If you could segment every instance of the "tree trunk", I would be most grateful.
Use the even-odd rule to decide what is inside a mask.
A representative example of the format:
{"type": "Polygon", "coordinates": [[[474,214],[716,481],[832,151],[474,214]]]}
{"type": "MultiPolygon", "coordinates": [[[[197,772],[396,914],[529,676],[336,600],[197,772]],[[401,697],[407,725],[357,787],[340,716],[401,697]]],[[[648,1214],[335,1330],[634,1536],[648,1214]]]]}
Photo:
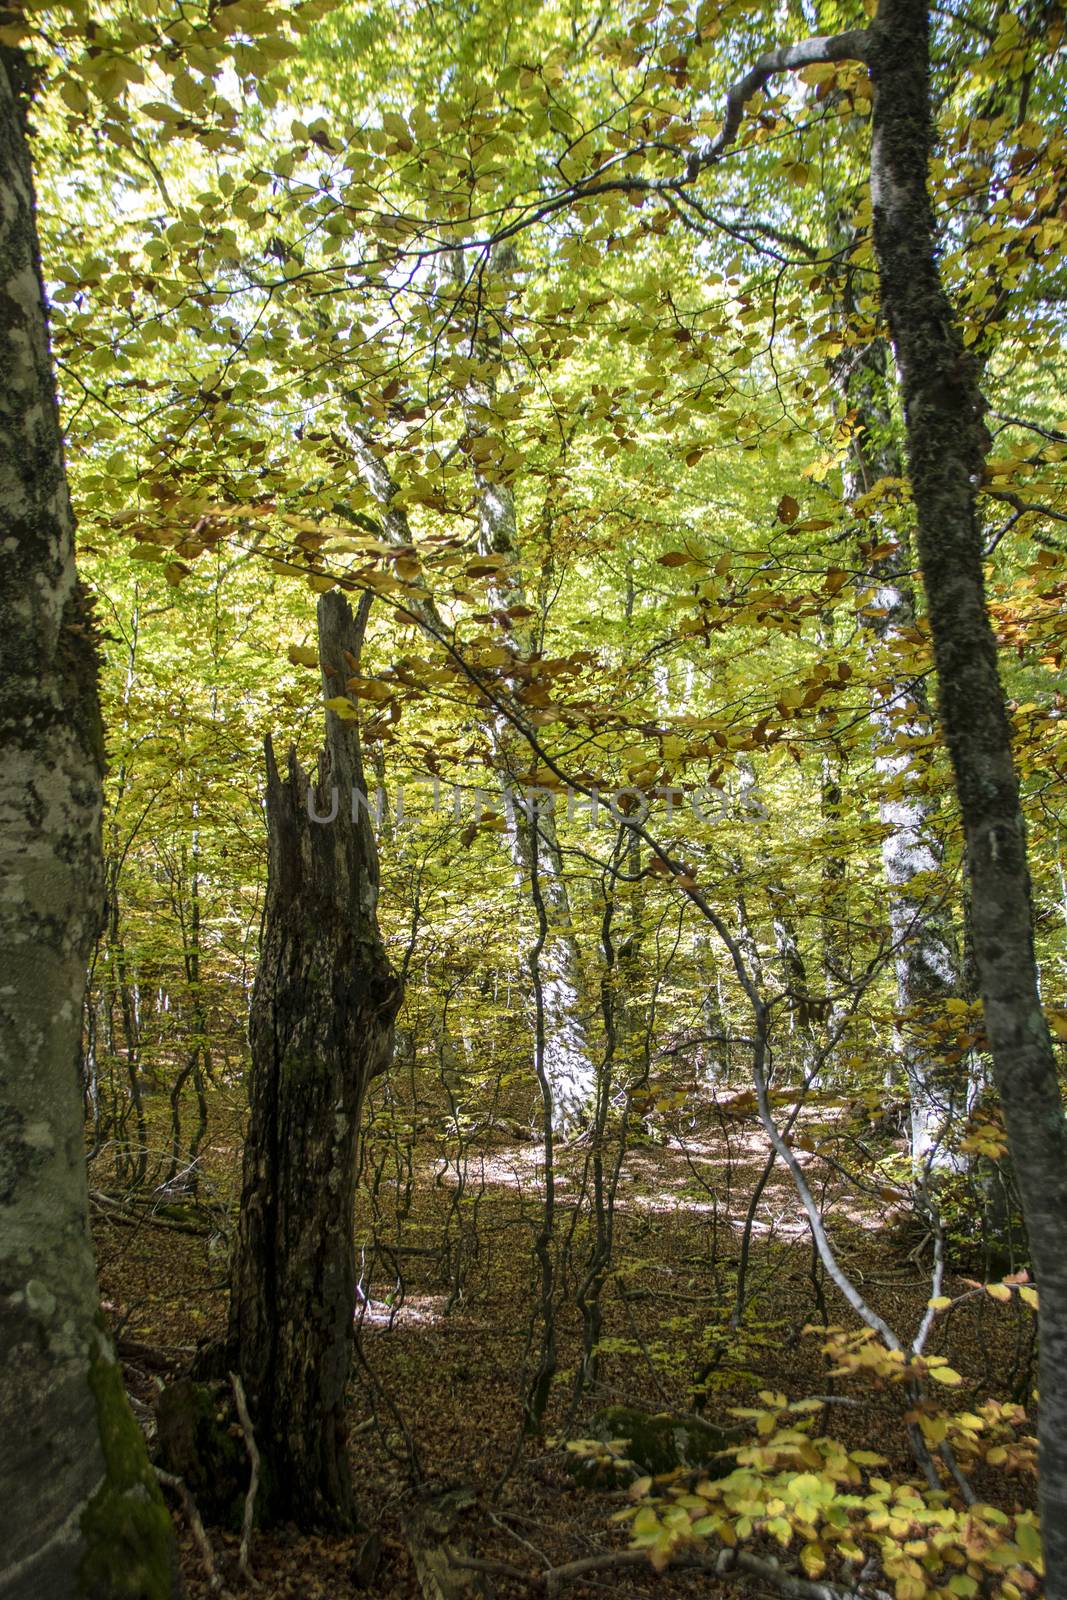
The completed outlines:
{"type": "MultiPolygon", "coordinates": [[[[534,852],[548,928],[540,959],[545,1036],[542,1066],[552,1097],[552,1128],[562,1137],[590,1116],[596,1095],[596,1069],[590,1057],[583,1016],[580,958],[572,926],[570,899],[553,811],[546,806],[539,818],[506,796],[509,843],[527,897],[531,897],[534,852]]],[[[517,571],[514,494],[508,485],[492,483],[477,471],[474,476],[478,502],[479,552],[507,557],[494,597],[501,608],[519,603],[523,597],[517,571]]],[[[413,544],[406,512],[392,503],[397,487],[363,431],[353,426],[349,434],[362,478],[380,504],[382,533],[393,545],[413,544]]],[[[500,714],[493,714],[487,731],[506,792],[519,783],[521,771],[529,761],[529,748],[513,725],[500,714]]],[[[433,640],[447,640],[450,631],[430,600],[412,603],[412,613],[433,640]]],[[[533,652],[533,642],[512,626],[503,637],[521,663],[533,652]]],[[[467,410],[476,402],[473,392],[467,410]]]]}
{"type": "MultiPolygon", "coordinates": [[[[876,589],[876,606],[861,619],[883,653],[871,710],[875,741],[875,765],[880,781],[879,816],[886,829],[881,852],[888,897],[897,991],[896,1053],[908,1088],[912,1158],[918,1169],[954,1165],[945,1140],[951,1125],[966,1112],[968,1088],[966,1063],[948,1067],[934,1045],[947,1001],[960,994],[955,935],[948,905],[935,901],[930,888],[940,880],[944,853],[933,823],[935,804],[913,771],[914,751],[930,735],[933,719],[922,679],[901,669],[915,625],[915,598],[911,580],[911,541],[902,535],[895,548],[871,563],[869,576],[876,589]]],[[[850,360],[843,388],[856,426],[844,475],[845,497],[850,504],[871,493],[880,480],[903,477],[885,386],[885,345],[882,341],[866,346],[850,360]]]]}
{"type": "MultiPolygon", "coordinates": [[[[573,929],[570,897],[556,825],[554,796],[540,797],[527,806],[521,803],[522,775],[532,760],[530,748],[512,721],[496,713],[487,730],[504,787],[509,840],[525,893],[533,900],[535,880],[540,901],[534,915],[545,920],[539,958],[545,1050],[536,1075],[543,1076],[550,1094],[553,1132],[562,1137],[587,1124],[594,1115],[598,1074],[587,1043],[580,953],[573,929]]],[[[472,473],[477,498],[478,548],[482,556],[504,558],[491,590],[495,606],[502,614],[526,605],[519,556],[515,495],[512,483],[489,464],[481,468],[472,449],[472,473]]],[[[475,322],[471,335],[486,375],[469,383],[462,399],[469,440],[484,439],[489,432],[485,419],[496,397],[494,370],[500,359],[500,332],[487,335],[475,322]]],[[[540,643],[533,624],[509,618],[501,633],[528,685],[535,688],[540,643]]],[[[512,250],[507,244],[492,255],[493,270],[505,275],[515,266],[512,250]]],[[[462,291],[461,269],[453,280],[462,291]]]]}
{"type": "Polygon", "coordinates": [[[940,715],[955,772],[972,878],[974,952],[991,1055],[1022,1198],[1040,1293],[1040,1502],[1049,1600],[1067,1597],[1067,1336],[1067,1128],[1050,1034],[1040,1005],[1025,836],[1006,708],[984,590],[982,549],[976,500],[988,439],[982,420],[984,405],[940,280],[927,178],[931,132],[929,97],[929,20],[924,0],[883,0],[871,32],[869,61],[874,88],[872,168],[874,235],[882,302],[894,344],[904,400],[910,479],[917,517],[917,539],[938,673],[940,715]]]}
{"type": "Polygon", "coordinates": [[[173,1533],[100,1316],[90,1237],[78,1068],[86,963],[103,914],[101,795],[104,758],[90,612],[75,571],[73,533],[42,288],[23,93],[29,74],[17,51],[0,50],[0,535],[5,552],[0,577],[0,944],[4,982],[0,996],[0,1445],[0,1594],[6,1600],[167,1599],[175,1583],[173,1533]]]}
{"type": "Polygon", "coordinates": [[[178,1072],[170,1089],[171,1126],[171,1151],[166,1183],[169,1187],[179,1181],[186,1191],[195,1195],[199,1189],[199,1153],[207,1130],[208,1114],[205,1081],[212,1073],[208,1028],[209,1022],[201,975],[201,932],[199,803],[194,800],[192,809],[194,826],[191,838],[188,918],[185,911],[184,888],[186,862],[184,850],[179,854],[172,879],[174,910],[182,933],[183,959],[192,1029],[192,1037],[184,1067],[178,1072]],[[183,1174],[181,1100],[185,1085],[191,1078],[197,1106],[197,1124],[189,1143],[183,1174]]]}
{"type": "MultiPolygon", "coordinates": [[[[353,1213],[359,1116],[367,1083],[389,1063],[402,989],[388,962],[377,925],[378,863],[367,810],[353,796],[366,795],[357,723],[327,710],[326,742],[313,785],[290,752],[287,779],[281,777],[267,742],[268,883],[260,964],[251,1008],[251,1117],[244,1159],[244,1181],[231,1293],[230,1338],[252,1411],[264,1468],[264,1509],[269,1519],[292,1519],[303,1527],[345,1528],[354,1518],[346,1442],[345,1391],[350,1365],[355,1287],[353,1213]]],[[[331,591],[319,603],[319,650],[327,698],[339,696],[358,659],[367,607],[356,622],[343,596],[331,591]]]]}
{"type": "MultiPolygon", "coordinates": [[[[598,1072],[590,1055],[582,1011],[579,955],[571,924],[571,906],[553,812],[547,808],[538,815],[535,802],[527,809],[523,803],[509,802],[509,836],[513,857],[522,876],[524,893],[533,898],[534,876],[547,926],[539,959],[544,1031],[543,1073],[550,1093],[553,1132],[561,1138],[586,1125],[594,1110],[598,1072]]],[[[494,744],[502,766],[508,754],[517,754],[506,735],[515,731],[496,726],[494,744]]]]}

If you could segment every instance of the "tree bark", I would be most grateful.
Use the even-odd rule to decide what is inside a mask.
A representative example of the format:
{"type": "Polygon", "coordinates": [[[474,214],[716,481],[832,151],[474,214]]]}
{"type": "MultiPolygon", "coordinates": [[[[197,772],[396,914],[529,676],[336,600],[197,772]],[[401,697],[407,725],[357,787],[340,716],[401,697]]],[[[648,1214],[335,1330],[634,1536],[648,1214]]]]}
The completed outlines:
{"type": "MultiPolygon", "coordinates": [[[[284,780],[267,745],[268,883],[260,964],[251,1006],[251,1117],[245,1153],[243,1192],[231,1290],[230,1339],[251,1408],[263,1461],[262,1503],[269,1520],[292,1519],[302,1527],[345,1528],[354,1520],[345,1410],[356,1289],[353,1214],[359,1117],[367,1084],[389,1063],[402,989],[389,965],[377,925],[378,862],[367,810],[357,798],[366,794],[357,723],[329,711],[317,782],[312,785],[291,751],[284,780]]],[[[319,652],[327,698],[341,695],[358,659],[366,609],[357,624],[344,597],[331,591],[319,603],[319,652]]]]}
{"type": "MultiPolygon", "coordinates": [[[[553,808],[546,805],[539,818],[509,797],[514,787],[521,788],[521,771],[529,759],[529,748],[506,718],[493,714],[487,730],[504,790],[509,843],[525,896],[532,898],[531,884],[535,861],[548,927],[540,959],[543,990],[545,1045],[542,1065],[552,1097],[552,1126],[561,1138],[591,1116],[596,1093],[596,1069],[591,1058],[585,1029],[580,960],[553,808]]],[[[509,485],[495,483],[474,471],[478,511],[478,546],[480,553],[506,556],[494,598],[501,608],[517,604],[524,599],[518,574],[514,495],[509,485]]],[[[363,431],[352,427],[350,436],[362,478],[380,504],[382,533],[393,545],[413,544],[406,512],[392,503],[397,487],[363,431]]],[[[447,639],[449,630],[430,599],[412,605],[412,613],[433,640],[447,639]]],[[[533,653],[533,641],[512,624],[503,637],[521,664],[533,653]]],[[[489,395],[472,392],[466,408],[471,419],[475,404],[488,405],[489,395]]],[[[481,425],[471,424],[472,437],[481,425]]]]}
{"type": "MultiPolygon", "coordinates": [[[[536,1075],[547,1083],[553,1132],[562,1137],[586,1125],[594,1115],[598,1075],[587,1042],[580,952],[573,928],[570,898],[556,824],[554,796],[535,797],[528,807],[521,802],[522,774],[532,755],[519,731],[508,719],[496,714],[489,725],[489,736],[504,788],[509,841],[525,895],[540,897],[534,913],[546,923],[538,945],[545,1048],[536,1075]]],[[[511,481],[488,464],[482,467],[474,448],[470,458],[477,501],[479,553],[504,560],[491,589],[496,608],[503,613],[527,605],[521,571],[515,492],[511,481]]],[[[461,399],[471,444],[489,435],[485,419],[496,398],[495,372],[501,357],[500,331],[488,333],[474,321],[470,334],[486,375],[470,381],[461,399]]],[[[532,623],[508,618],[501,640],[511,649],[517,666],[529,673],[529,686],[536,686],[538,639],[532,623]]],[[[506,274],[514,268],[513,251],[506,245],[491,256],[492,271],[506,274]]],[[[463,291],[462,269],[457,267],[453,280],[460,295],[463,291]]]]}
{"type": "MultiPolygon", "coordinates": [[[[893,941],[897,997],[896,1054],[908,1086],[912,1159],[919,1170],[956,1164],[945,1142],[952,1123],[966,1113],[969,1089],[966,1064],[947,1067],[933,1043],[947,1001],[960,995],[960,984],[955,935],[948,906],[933,899],[931,888],[943,871],[943,848],[934,827],[934,803],[913,774],[914,749],[930,735],[933,719],[923,680],[900,670],[899,659],[915,626],[915,598],[911,577],[911,541],[902,535],[893,549],[873,562],[868,575],[876,588],[876,606],[860,619],[883,653],[871,710],[875,741],[875,767],[880,780],[879,816],[886,829],[881,849],[893,941]]],[[[850,504],[871,493],[880,480],[903,477],[885,386],[885,344],[881,339],[851,356],[842,387],[856,420],[851,452],[844,473],[845,497],[850,504]]]]}
{"type": "Polygon", "coordinates": [[[104,757],[90,612],[74,566],[74,520],[68,493],[40,269],[25,101],[29,70],[16,50],[0,49],[0,539],[0,961],[0,1503],[0,1594],[6,1600],[167,1599],[175,1586],[174,1536],[100,1314],[90,1237],[78,1065],[87,958],[103,917],[101,806],[104,757]]]}
{"type": "Polygon", "coordinates": [[[931,125],[929,99],[929,18],[924,0],[882,0],[868,46],[873,87],[872,202],[882,304],[893,339],[905,408],[909,475],[916,510],[918,550],[927,599],[938,676],[940,717],[954,768],[972,877],[974,952],[989,1044],[1013,1159],[1019,1179],[1040,1295],[1040,1496],[1048,1597],[1067,1597],[1067,1335],[1067,1131],[1055,1058],[1039,996],[1025,836],[1009,723],[985,596],[977,493],[989,440],[982,421],[984,404],[939,277],[933,214],[927,188],[931,125]]]}

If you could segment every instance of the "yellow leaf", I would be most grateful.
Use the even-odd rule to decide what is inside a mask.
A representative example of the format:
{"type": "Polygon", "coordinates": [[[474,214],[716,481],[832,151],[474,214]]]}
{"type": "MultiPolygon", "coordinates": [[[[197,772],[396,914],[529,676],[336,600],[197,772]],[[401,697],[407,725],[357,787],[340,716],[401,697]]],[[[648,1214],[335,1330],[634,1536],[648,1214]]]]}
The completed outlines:
{"type": "Polygon", "coordinates": [[[799,1554],[799,1561],[809,1578],[815,1579],[822,1575],[826,1567],[825,1556],[822,1546],[817,1543],[807,1543],[802,1548],[799,1554]]]}
{"type": "Polygon", "coordinates": [[[377,680],[356,676],[346,679],[346,687],[350,693],[359,699],[364,699],[380,704],[390,699],[393,692],[389,686],[377,680]]]}
{"type": "Polygon", "coordinates": [[[1067,1011],[1054,1011],[1049,1013],[1049,1025],[1056,1038],[1062,1041],[1067,1041],[1067,1011]]]}

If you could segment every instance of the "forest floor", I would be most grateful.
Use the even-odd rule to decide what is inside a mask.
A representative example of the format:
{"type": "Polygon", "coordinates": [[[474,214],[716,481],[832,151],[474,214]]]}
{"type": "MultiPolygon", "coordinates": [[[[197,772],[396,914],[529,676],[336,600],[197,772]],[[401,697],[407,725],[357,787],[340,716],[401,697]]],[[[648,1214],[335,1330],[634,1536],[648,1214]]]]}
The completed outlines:
{"type": "MultiPolygon", "coordinates": [[[[256,1530],[251,1549],[254,1592],[237,1575],[237,1536],[208,1529],[225,1592],[268,1600],[348,1600],[349,1595],[416,1600],[424,1594],[412,1555],[411,1515],[433,1495],[454,1489],[451,1538],[472,1558],[537,1574],[580,1558],[626,1548],[627,1532],[611,1516],[627,1503],[625,1491],[598,1491],[575,1484],[566,1447],[600,1405],[618,1402],[658,1411],[691,1412],[698,1376],[707,1371],[706,1418],[731,1425],[730,1407],[756,1404],[760,1389],[799,1398],[834,1395],[814,1425],[854,1447],[881,1450],[901,1474],[910,1470],[897,1393],[831,1379],[816,1328],[856,1319],[813,1261],[810,1234],[787,1175],[775,1169],[755,1211],[742,1331],[730,1331],[744,1216],[766,1152],[756,1130],[740,1125],[728,1134],[674,1134],[629,1152],[618,1189],[613,1273],[604,1292],[605,1321],[596,1391],[574,1398],[582,1328],[573,1297],[585,1245],[580,1225],[557,1283],[559,1362],[542,1438],[521,1438],[522,1400],[534,1372],[540,1337],[532,1243],[541,1216],[543,1148],[499,1133],[468,1151],[461,1184],[446,1142],[429,1134],[414,1152],[408,1204],[388,1145],[370,1144],[357,1221],[368,1297],[353,1311],[358,1346],[351,1391],[351,1451],[361,1519],[376,1535],[377,1561],[370,1561],[366,1534],[343,1539],[256,1530]]],[[[151,1404],[163,1380],[184,1368],[198,1343],[223,1333],[227,1242],[221,1235],[128,1219],[98,1205],[94,1223],[105,1308],[120,1340],[128,1384],[151,1435],[151,1404]]],[[[884,1200],[858,1206],[831,1168],[812,1157],[808,1176],[833,1218],[830,1231],[842,1263],[882,1315],[903,1334],[914,1332],[930,1293],[927,1253],[884,1200]]],[[[965,1378],[953,1397],[960,1408],[1026,1393],[1032,1320],[979,1295],[956,1315],[938,1319],[932,1344],[965,1378]]],[[[671,1600],[738,1591],[739,1584],[697,1572],[643,1568],[599,1572],[562,1590],[571,1600],[671,1600]]],[[[215,1107],[204,1159],[205,1180],[221,1205],[235,1206],[239,1184],[239,1116],[215,1107]]],[[[555,1224],[558,1250],[567,1242],[588,1153],[580,1142],[559,1152],[555,1224]]],[[[202,1563],[185,1524],[179,1521],[184,1572],[191,1600],[210,1594],[202,1563]]],[[[482,1573],[469,1592],[503,1600],[545,1591],[505,1576],[482,1573]]]]}

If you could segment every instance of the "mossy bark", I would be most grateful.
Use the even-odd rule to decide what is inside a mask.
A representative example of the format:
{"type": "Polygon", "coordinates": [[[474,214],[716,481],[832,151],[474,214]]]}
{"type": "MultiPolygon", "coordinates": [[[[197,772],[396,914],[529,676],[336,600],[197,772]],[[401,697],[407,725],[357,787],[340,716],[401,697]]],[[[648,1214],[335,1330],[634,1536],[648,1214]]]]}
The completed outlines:
{"type": "Polygon", "coordinates": [[[0,1596],[8,1600],[162,1600],[172,1592],[174,1540],[100,1317],[88,1217],[78,1060],[87,956],[102,919],[101,806],[103,751],[90,613],[75,570],[73,517],[67,487],[39,260],[24,92],[30,77],[18,52],[0,48],[0,629],[0,1505],[0,1596]]]}
{"type": "Polygon", "coordinates": [[[178,1586],[172,1523],[146,1455],[144,1438],[130,1410],[120,1371],[104,1340],[90,1363],[89,1382],[95,1399],[97,1422],[105,1466],[105,1478],[81,1515],[81,1530],[85,1548],[79,1568],[80,1593],[90,1600],[172,1600],[178,1586]]]}
{"type": "Polygon", "coordinates": [[[240,1533],[250,1476],[249,1454],[237,1426],[238,1419],[230,1381],[203,1383],[182,1376],[163,1390],[156,1404],[157,1440],[160,1463],[168,1471],[183,1479],[205,1521],[240,1533]]]}

